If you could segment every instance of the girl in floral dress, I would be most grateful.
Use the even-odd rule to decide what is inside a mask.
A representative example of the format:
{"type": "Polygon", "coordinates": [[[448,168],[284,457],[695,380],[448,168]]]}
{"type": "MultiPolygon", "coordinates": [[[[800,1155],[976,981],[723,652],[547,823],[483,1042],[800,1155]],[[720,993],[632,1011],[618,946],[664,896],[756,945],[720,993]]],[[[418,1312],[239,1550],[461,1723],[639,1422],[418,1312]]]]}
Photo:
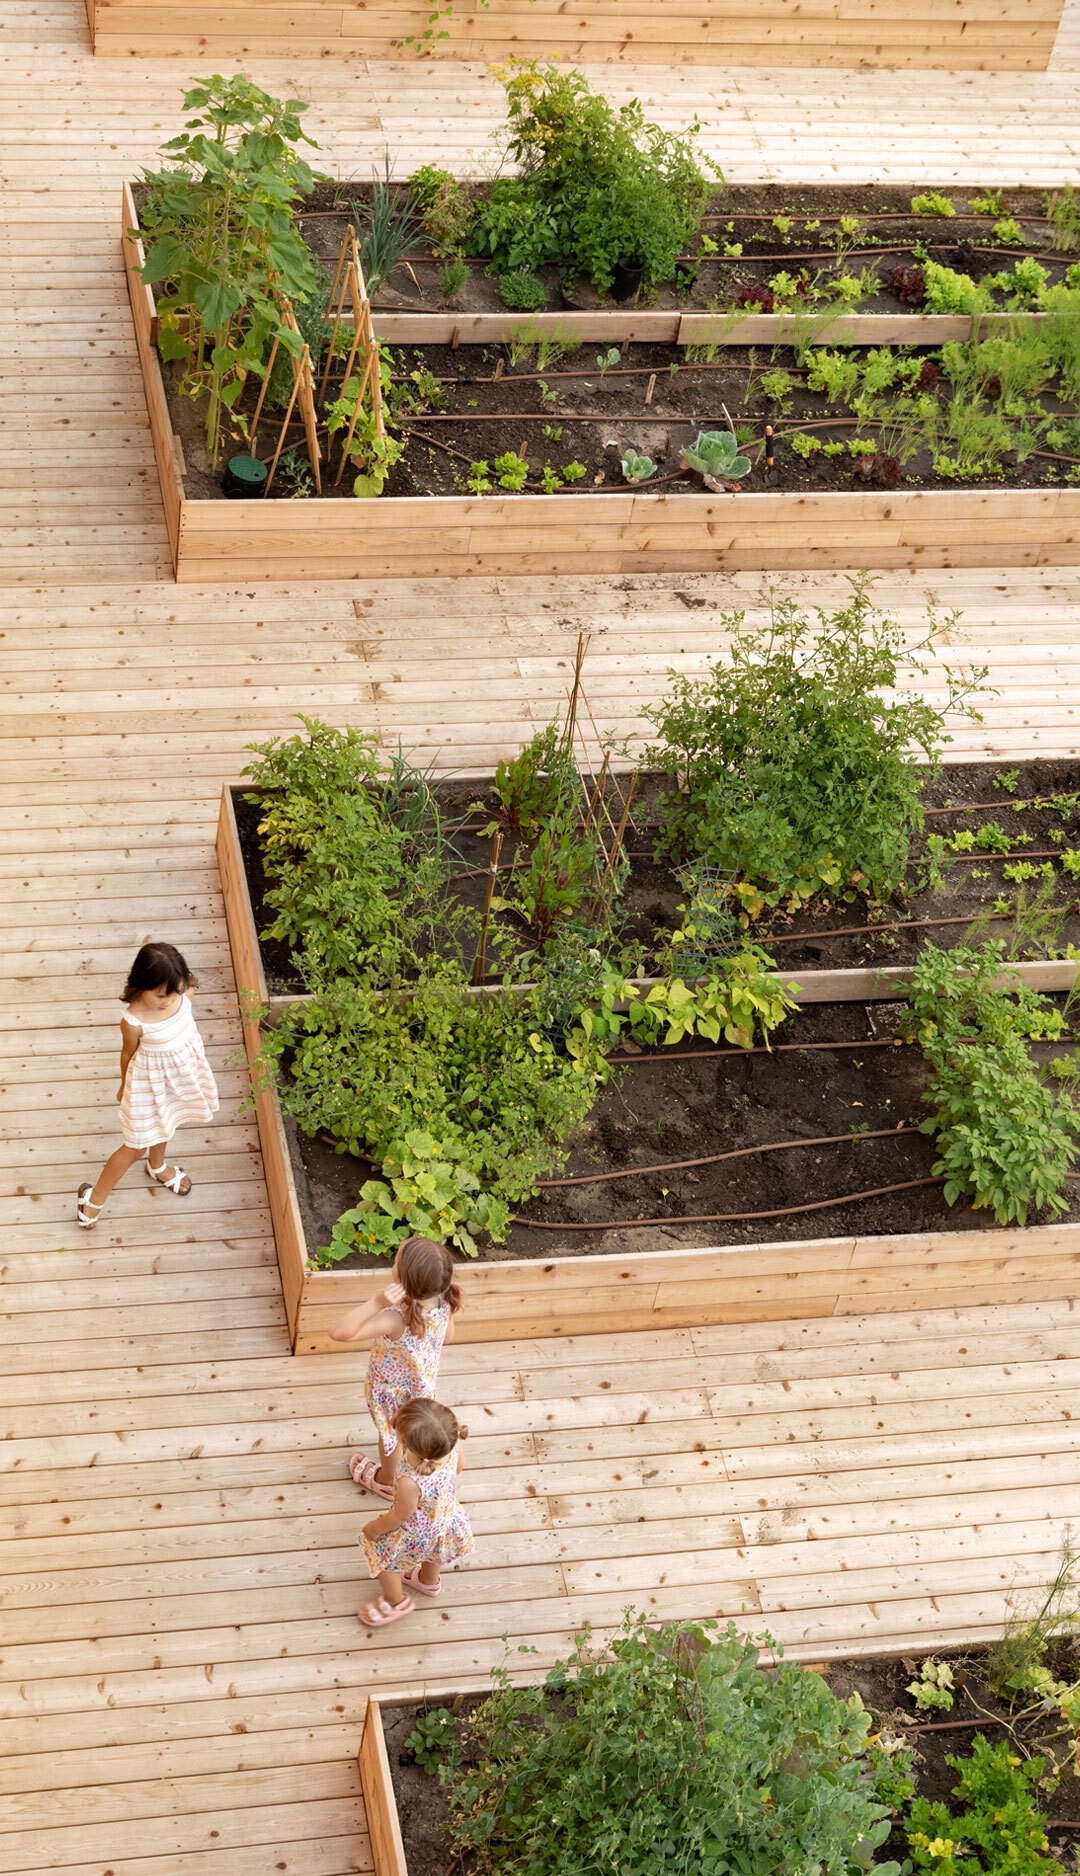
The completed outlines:
{"type": "Polygon", "coordinates": [[[434,1397],[442,1346],[453,1339],[454,1316],[463,1299],[454,1277],[453,1257],[446,1245],[424,1237],[413,1237],[402,1242],[395,1259],[391,1283],[381,1293],[340,1320],[330,1331],[332,1340],[349,1343],[373,1338],[365,1391],[367,1404],[378,1435],[379,1463],[359,1452],[351,1455],[348,1468],[355,1483],[388,1500],[393,1498],[398,1449],[395,1423],[400,1409],[410,1400],[434,1397]]]}
{"type": "Polygon", "coordinates": [[[441,1568],[469,1554],[474,1542],[469,1520],[457,1501],[456,1481],[462,1462],[461,1442],[467,1433],[450,1409],[428,1398],[415,1398],[400,1409],[396,1428],[400,1452],[392,1507],[365,1525],[360,1538],[372,1577],[378,1579],[380,1596],[359,1609],[359,1618],[369,1629],[384,1626],[411,1612],[416,1606],[409,1589],[434,1598],[441,1593],[441,1568]]]}

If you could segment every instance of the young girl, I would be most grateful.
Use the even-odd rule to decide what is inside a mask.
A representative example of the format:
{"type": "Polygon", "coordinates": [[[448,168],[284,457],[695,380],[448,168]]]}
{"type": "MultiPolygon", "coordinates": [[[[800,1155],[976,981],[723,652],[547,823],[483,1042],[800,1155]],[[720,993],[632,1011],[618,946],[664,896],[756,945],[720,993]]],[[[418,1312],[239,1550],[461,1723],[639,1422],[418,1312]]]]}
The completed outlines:
{"type": "Polygon", "coordinates": [[[356,1483],[382,1497],[392,1500],[397,1459],[396,1417],[407,1401],[434,1396],[442,1346],[453,1339],[453,1317],[463,1299],[455,1280],[453,1257],[446,1245],[417,1235],[401,1243],[394,1263],[391,1283],[377,1296],[344,1317],[329,1330],[332,1340],[346,1343],[373,1338],[365,1389],[367,1405],[378,1434],[379,1464],[359,1452],[351,1455],[348,1470],[356,1483]]]}
{"type": "Polygon", "coordinates": [[[77,1222],[83,1228],[94,1228],[108,1194],[131,1165],[148,1153],[147,1176],[182,1197],[191,1192],[191,1179],[178,1165],[168,1168],[163,1161],[168,1140],[178,1126],[207,1123],[219,1109],[218,1093],[191,1010],[191,995],[197,984],[180,952],[170,944],[146,944],[138,951],[120,999],[124,1007],[118,1100],[124,1145],[113,1152],[95,1182],[81,1185],[77,1195],[77,1222]]]}
{"type": "Polygon", "coordinates": [[[416,1606],[406,1587],[433,1598],[441,1593],[441,1567],[470,1553],[474,1540],[467,1516],[457,1502],[456,1481],[462,1462],[461,1442],[467,1434],[450,1409],[428,1398],[415,1398],[400,1409],[396,1426],[401,1452],[392,1507],[363,1527],[361,1541],[372,1577],[378,1579],[381,1596],[359,1610],[359,1619],[370,1628],[381,1627],[411,1612],[416,1606]]]}

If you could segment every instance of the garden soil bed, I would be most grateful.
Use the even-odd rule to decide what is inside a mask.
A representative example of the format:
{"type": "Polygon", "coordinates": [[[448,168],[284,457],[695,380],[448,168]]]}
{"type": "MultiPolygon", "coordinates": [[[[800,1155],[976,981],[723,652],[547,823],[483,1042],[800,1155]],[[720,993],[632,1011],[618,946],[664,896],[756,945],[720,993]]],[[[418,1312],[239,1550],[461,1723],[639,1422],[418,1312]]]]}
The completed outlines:
{"type": "MultiPolygon", "coordinates": [[[[958,1691],[950,1719],[978,1721],[970,1727],[914,1731],[920,1718],[905,1687],[917,1673],[922,1657],[851,1659],[821,1664],[818,1668],[840,1699],[857,1693],[885,1729],[908,1738],[910,1733],[917,1752],[914,1778],[919,1795],[948,1803],[957,1777],[946,1761],[947,1755],[970,1754],[972,1738],[981,1730],[993,1745],[1003,1736],[1003,1729],[986,1716],[1008,1716],[1008,1711],[985,1682],[984,1650],[935,1651],[935,1659],[951,1662],[958,1691]]],[[[453,1859],[446,1837],[447,1803],[440,1784],[416,1765],[405,1745],[420,1715],[446,1706],[446,1702],[433,1700],[417,1704],[381,1705],[381,1718],[409,1876],[457,1876],[469,1876],[469,1866],[453,1859]]],[[[1080,1821],[1080,1780],[1068,1776],[1045,1801],[1052,1820],[1080,1821]]],[[[1074,1867],[1074,1849],[1080,1833],[1052,1822],[1049,1831],[1051,1853],[1059,1855],[1067,1869],[1074,1867]]],[[[1049,1729],[1044,1715],[1018,1725],[1018,1735],[1026,1744],[1049,1729]]],[[[878,1855],[903,1860],[908,1850],[901,1832],[878,1855]]],[[[1054,1670],[1074,1674],[1075,1661],[1055,1661],[1054,1670]]],[[[465,1699],[460,1710],[470,1712],[478,1700],[465,1699]]]]}
{"type": "MultiPolygon", "coordinates": [[[[916,244],[921,244],[934,261],[976,279],[1011,268],[1014,260],[1029,254],[1038,257],[1056,283],[1078,255],[1054,249],[1044,191],[1027,187],[1001,191],[1001,215],[973,213],[972,204],[982,191],[937,190],[954,204],[955,217],[911,214],[912,197],[929,191],[872,186],[777,185],[725,186],[711,198],[702,217],[701,230],[720,247],[740,245],[741,255],[716,254],[688,261],[679,282],[637,297],[632,304],[660,310],[701,311],[743,303],[743,289],[763,284],[780,269],[826,279],[843,269],[856,274],[873,263],[881,276],[882,289],[859,300],[860,313],[912,311],[912,301],[902,301],[889,285],[894,269],[917,264],[916,244]],[[993,240],[993,223],[1006,216],[1018,221],[1025,239],[1022,245],[1002,245],[993,240]],[[840,233],[840,218],[859,217],[858,233],[840,233]],[[792,220],[784,232],[773,224],[776,217],[792,220]]],[[[449,303],[438,287],[442,263],[421,240],[373,298],[373,311],[507,312],[484,258],[469,257],[469,280],[449,303]]],[[[352,182],[319,184],[299,210],[304,237],[316,258],[333,271],[356,204],[363,219],[370,186],[352,182]]],[[[556,267],[546,267],[539,274],[548,292],[544,310],[618,308],[615,301],[597,293],[586,279],[562,280],[556,267]]],[[[833,310],[846,310],[834,299],[833,310]]]]}
{"type": "MultiPolygon", "coordinates": [[[[993,1221],[964,1205],[947,1206],[937,1183],[781,1217],[780,1209],[930,1178],[935,1153],[933,1139],[915,1130],[925,1117],[926,1069],[918,1047],[900,1043],[905,1005],[849,1003],[813,1006],[793,1014],[777,1033],[773,1049],[716,1056],[704,1045],[649,1052],[615,1074],[599,1095],[586,1124],[569,1138],[564,1178],[618,1172],[617,1179],[547,1187],[525,1204],[505,1243],[484,1248],[483,1262],[666,1250],[679,1245],[750,1245],[766,1239],[791,1240],[986,1230],[993,1221]],[[648,1170],[768,1143],[808,1140],[809,1146],[664,1170],[648,1170]],[[856,1140],[853,1135],[903,1126],[895,1137],[856,1140]],[[699,1222],[716,1214],[749,1214],[744,1218],[699,1222]],[[836,1051],[810,1046],[824,1042],[850,1044],[836,1051]],[[663,1219],[661,1226],[639,1224],[640,1219],[663,1219]]],[[[328,1242],[335,1222],[378,1168],[319,1139],[307,1140],[286,1115],[285,1124],[309,1255],[328,1242]]],[[[385,1260],[354,1253],[335,1269],[385,1269],[385,1260]]],[[[1071,1187],[1070,1212],[1061,1222],[1080,1221],[1080,1187],[1071,1187]]],[[[1035,1051],[1045,1062],[1065,1051],[1060,1042],[1035,1051]]]]}
{"type": "MultiPolygon", "coordinates": [[[[945,948],[966,940],[969,921],[987,913],[1001,894],[1014,903],[1018,886],[1002,878],[1009,857],[985,853],[955,859],[945,870],[941,886],[918,890],[926,835],[913,841],[910,896],[896,899],[886,908],[881,930],[828,937],[829,932],[870,923],[866,899],[811,906],[794,916],[765,912],[749,935],[767,947],[773,942],[779,969],[910,964],[925,939],[945,948]],[[918,920],[955,919],[959,923],[924,927],[918,920]]],[[[1080,761],[1035,761],[1009,772],[1012,794],[994,785],[1004,770],[995,763],[948,764],[925,786],[925,808],[959,811],[927,814],[926,834],[950,835],[996,822],[1008,833],[1013,856],[1043,855],[1080,845],[1080,799],[1061,813],[1051,808],[1015,807],[1011,803],[1080,793],[1080,761]],[[1061,842],[1050,840],[1050,828],[1067,830],[1061,842]]],[[[625,936],[649,945],[675,927],[682,893],[673,860],[652,857],[658,782],[648,782],[635,802],[633,826],[626,840],[633,867],[621,900],[625,936]]],[[[259,812],[240,786],[233,796],[255,926],[260,933],[270,921],[257,831],[259,812]]],[[[476,831],[457,836],[462,871],[474,876],[461,881],[461,895],[473,904],[481,904],[491,844],[476,831]]],[[[270,994],[293,994],[303,988],[283,944],[264,938],[259,947],[270,994]]],[[[450,779],[438,783],[439,797],[450,817],[463,816],[474,800],[489,802],[483,781],[450,779]]],[[[1071,908],[1062,928],[1061,943],[1080,944],[1080,909],[1076,906],[1077,883],[1059,871],[1054,902],[1071,908]]],[[[506,839],[499,876],[505,884],[515,844],[506,839]]],[[[1013,927],[1005,921],[989,925],[988,932],[1008,938],[1013,927]]],[[[483,813],[471,818],[473,829],[483,825],[483,813]]]]}
{"type": "MultiPolygon", "coordinates": [[[[466,495],[471,464],[485,462],[490,489],[499,488],[495,462],[510,452],[528,461],[529,477],[521,492],[536,494],[546,467],[563,474],[570,465],[583,465],[584,473],[553,491],[553,500],[567,494],[706,494],[700,477],[681,467],[680,452],[692,446],[699,431],[725,430],[730,417],[753,432],[746,447],[753,465],[738,489],[798,493],[904,488],[956,490],[956,480],[934,472],[932,451],[921,447],[895,481],[896,471],[860,472],[875,457],[815,454],[805,461],[793,452],[788,437],[809,430],[824,443],[847,443],[860,435],[855,419],[804,387],[794,352],[785,348],[724,346],[712,362],[690,362],[682,345],[622,343],[618,363],[600,374],[595,344],[586,344],[538,374],[530,358],[496,378],[502,347],[405,345],[393,347],[395,376],[406,381],[417,371],[439,380],[439,408],[400,420],[408,448],[387,476],[384,498],[466,495]],[[797,383],[783,417],[760,394],[747,391],[765,369],[786,369],[797,383]],[[620,469],[623,452],[629,447],[656,463],[656,474],[640,485],[628,485],[620,469]],[[767,422],[776,428],[775,482],[768,482],[760,446],[767,422]]],[[[224,500],[220,465],[216,473],[205,448],[203,403],[179,394],[180,366],[165,365],[164,378],[172,425],[184,449],[187,499],[224,500]]],[[[1018,468],[964,477],[965,489],[1054,486],[1073,459],[1034,453],[1018,468]]],[[[331,439],[320,497],[305,486],[304,500],[352,500],[353,468],[335,483],[341,451],[331,439]]],[[[281,415],[269,414],[258,433],[258,454],[272,459],[281,415]]],[[[293,500],[292,470],[276,477],[267,500],[293,500]]],[[[1072,418],[1073,410],[1045,391],[1041,400],[1046,412],[1072,418]]],[[[303,447],[303,423],[294,416],[287,437],[287,451],[303,447]]],[[[260,386],[252,377],[238,407],[251,415],[260,386]]],[[[941,381],[928,347],[919,349],[931,382],[941,381]]],[[[247,447],[238,429],[224,447],[225,457],[247,447]]]]}

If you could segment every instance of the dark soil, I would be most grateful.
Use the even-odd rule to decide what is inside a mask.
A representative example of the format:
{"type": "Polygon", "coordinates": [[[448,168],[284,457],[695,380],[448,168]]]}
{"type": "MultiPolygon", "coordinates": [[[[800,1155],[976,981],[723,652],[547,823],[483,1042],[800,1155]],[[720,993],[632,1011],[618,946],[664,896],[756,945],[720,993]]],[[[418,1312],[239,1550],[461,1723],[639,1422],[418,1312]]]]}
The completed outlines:
{"type": "MultiPolygon", "coordinates": [[[[609,347],[589,342],[538,374],[532,354],[496,378],[501,346],[402,346],[394,349],[395,375],[403,382],[419,371],[438,381],[438,392],[424,408],[399,420],[409,445],[388,476],[383,494],[400,498],[467,494],[471,464],[486,462],[491,492],[503,494],[494,462],[510,452],[527,460],[530,476],[519,493],[541,493],[545,467],[562,474],[575,463],[585,472],[552,491],[552,500],[566,494],[709,493],[700,477],[682,467],[681,452],[692,446],[699,431],[727,429],[727,415],[753,432],[745,447],[753,466],[737,487],[755,493],[958,487],[934,471],[931,451],[921,448],[901,472],[872,456],[814,454],[806,461],[793,452],[789,437],[810,431],[825,445],[857,439],[856,420],[806,385],[792,351],[724,345],[712,361],[689,362],[685,347],[623,343],[618,364],[601,373],[595,362],[609,347]],[[789,371],[797,383],[784,416],[754,388],[762,372],[776,367],[789,371]],[[620,463],[628,447],[656,463],[656,474],[637,486],[625,482],[620,463]],[[763,431],[770,422],[775,428],[775,469],[766,472],[763,431]]],[[[204,404],[178,395],[179,366],[167,365],[164,377],[172,424],[183,446],[188,498],[224,499],[220,479],[229,456],[250,451],[239,429],[227,437],[216,474],[204,446],[204,404]]],[[[1022,465],[964,479],[965,488],[1059,484],[1071,460],[1032,454],[1022,465]]],[[[282,463],[267,500],[297,499],[296,465],[303,452],[303,422],[294,415],[282,463]]],[[[341,453],[336,444],[323,468],[321,499],[353,499],[351,465],[336,483],[341,453]]],[[[281,414],[268,414],[256,435],[256,453],[269,464],[275,452],[281,414]]],[[[1048,414],[1073,412],[1047,391],[1040,400],[1048,414]]],[[[252,377],[239,406],[251,415],[259,387],[252,377]]],[[[929,371],[937,373],[929,348],[919,348],[929,371]]],[[[317,499],[305,481],[301,498],[317,499]]]]}
{"type": "MultiPolygon", "coordinates": [[[[633,1253],[686,1246],[719,1245],[993,1228],[985,1212],[946,1204],[937,1183],[778,1216],[787,1209],[929,1178],[936,1151],[930,1137],[916,1130],[925,1113],[926,1074],[920,1050],[901,1042],[905,1005],[896,1003],[811,1005],[787,1019],[772,1049],[716,1055],[705,1044],[641,1055],[611,1078],[581,1129],[569,1139],[563,1178],[644,1169],[637,1174],[575,1185],[548,1185],[524,1206],[505,1243],[484,1247],[483,1261],[633,1253]],[[736,1149],[795,1140],[809,1145],[709,1164],[671,1167],[736,1149]],[[893,1137],[856,1139],[861,1130],[905,1129],[893,1137]],[[833,1050],[809,1046],[823,1041],[856,1045],[833,1050]]],[[[328,1243],[334,1223],[379,1169],[322,1141],[305,1139],[286,1116],[286,1126],[309,1253],[328,1243]]],[[[383,1260],[356,1253],[336,1268],[381,1268],[383,1260]]],[[[1080,1190],[1071,1187],[1070,1218],[1080,1219],[1080,1190]]],[[[1058,1042],[1038,1049],[1046,1062],[1064,1049],[1058,1042]]]]}
{"type": "MultiPolygon", "coordinates": [[[[1008,835],[1013,859],[1080,846],[1080,761],[1036,761],[1017,768],[1011,794],[994,784],[1006,771],[996,763],[949,764],[923,790],[926,809],[955,808],[957,812],[927,814],[925,833],[913,841],[907,898],[897,895],[871,932],[855,930],[839,938],[828,933],[871,923],[871,912],[864,898],[809,906],[794,917],[766,910],[752,934],[756,942],[774,945],[780,969],[909,963],[926,937],[944,948],[966,940],[969,921],[988,911],[1000,895],[1015,903],[1018,887],[1002,877],[1010,855],[956,856],[945,868],[941,887],[920,890],[926,834],[951,835],[997,822],[1008,835]],[[1078,801],[1064,812],[1011,804],[1076,793],[1078,801]],[[953,919],[958,923],[923,927],[918,920],[953,919]],[[1049,838],[1051,828],[1066,830],[1060,843],[1049,838]]],[[[655,857],[656,831],[662,816],[662,780],[651,778],[636,797],[632,828],[626,841],[633,869],[618,905],[619,936],[648,946],[675,927],[684,895],[677,876],[677,858],[655,857]]],[[[237,788],[234,799],[254,919],[258,930],[270,923],[257,833],[258,811],[237,788]]],[[[481,904],[491,844],[476,831],[486,818],[478,813],[456,842],[461,859],[460,897],[474,905],[481,904]]],[[[271,994],[298,993],[303,987],[284,945],[263,938],[260,949],[271,994]]],[[[486,795],[483,780],[440,782],[439,797],[448,815],[465,817],[471,804],[486,795]]],[[[1080,945],[1080,909],[1076,904],[1077,883],[1060,873],[1054,902],[1072,907],[1060,940],[1080,945]]],[[[499,862],[504,883],[519,845],[507,835],[499,862]]],[[[988,928],[1008,939],[1012,926],[1001,921],[988,928]]]]}
{"type": "MultiPolygon", "coordinates": [[[[911,1739],[916,1752],[914,1777],[919,1795],[948,1803],[957,1777],[946,1756],[969,1756],[973,1739],[980,1730],[995,1745],[1004,1733],[987,1715],[1010,1718],[1026,1749],[1053,1727],[1043,1715],[1017,1720],[985,1682],[985,1650],[961,1652],[936,1651],[934,1659],[950,1662],[958,1691],[950,1714],[919,1716],[906,1687],[920,1667],[922,1656],[844,1660],[818,1666],[839,1698],[858,1693],[882,1730],[911,1739]],[[940,1719],[976,1721],[972,1726],[927,1727],[926,1723],[940,1719]]],[[[384,1708],[382,1716],[409,1876],[450,1876],[452,1856],[446,1829],[448,1810],[445,1794],[437,1779],[419,1769],[405,1745],[420,1715],[438,1709],[446,1703],[432,1701],[415,1705],[384,1708]]],[[[1042,1799],[1050,1818],[1050,1848],[1068,1870],[1073,1870],[1080,1831],[1061,1827],[1056,1820],[1080,1821],[1080,1780],[1067,1776],[1056,1791],[1042,1799]]],[[[903,1860],[908,1846],[899,1830],[879,1854],[903,1860]]],[[[1076,1674],[1072,1656],[1053,1664],[1066,1679],[1076,1674]]],[[[469,1864],[455,1863],[453,1876],[469,1876],[469,1864]]],[[[471,1699],[461,1702],[458,1710],[467,1714],[478,1703],[471,1699]]]]}
{"type": "MultiPolygon", "coordinates": [[[[1036,253],[1057,281],[1076,256],[1053,251],[1042,190],[1020,189],[1004,192],[1002,214],[1021,220],[1026,245],[996,249],[991,231],[997,216],[975,216],[970,203],[981,191],[942,190],[957,210],[955,218],[911,215],[912,188],[765,185],[756,187],[726,187],[710,200],[701,227],[719,245],[742,245],[740,257],[710,256],[684,268],[679,285],[664,286],[634,303],[659,310],[705,311],[718,296],[724,305],[740,303],[740,287],[766,281],[778,269],[828,278],[839,271],[835,244],[841,216],[858,215],[866,223],[856,236],[843,235],[847,270],[855,273],[874,262],[883,280],[883,291],[859,303],[860,312],[915,310],[888,288],[893,268],[914,263],[913,244],[922,241],[935,261],[977,278],[1011,268],[1013,258],[1036,253]],[[773,217],[792,217],[792,227],[783,234],[773,224],[773,217]],[[806,221],[820,221],[821,227],[807,230],[806,221]]],[[[373,303],[375,310],[506,312],[485,259],[469,259],[470,280],[452,302],[445,301],[438,284],[441,263],[422,242],[381,288],[373,303]]],[[[356,202],[362,211],[366,188],[331,184],[320,187],[308,198],[302,222],[305,238],[315,255],[333,271],[356,202]]],[[[615,302],[598,294],[586,279],[563,279],[555,267],[540,272],[547,290],[547,310],[605,307],[614,311],[615,302]]]]}
{"type": "MultiPolygon", "coordinates": [[[[667,1247],[988,1228],[987,1214],[947,1204],[934,1183],[782,1216],[769,1214],[930,1177],[935,1152],[931,1139],[915,1130],[924,1116],[925,1071],[919,1050],[901,1043],[905,1005],[888,1001],[808,1006],[786,1021],[772,1049],[716,1055],[703,1043],[637,1056],[615,1074],[570,1146],[563,1177],[665,1165],[772,1142],[844,1137],[836,1143],[576,1185],[547,1187],[525,1205],[505,1244],[486,1247],[486,1260],[636,1252],[667,1247]],[[851,1134],[903,1126],[901,1137],[850,1142],[851,1134]],[[857,1045],[833,1050],[807,1046],[823,1042],[857,1045]]],[[[828,937],[829,930],[868,923],[866,902],[807,909],[795,918],[764,916],[758,942],[773,943],[780,970],[909,962],[925,939],[946,948],[966,940],[972,919],[1018,889],[1002,880],[1002,858],[982,854],[975,865],[959,859],[937,891],[917,891],[885,912],[901,929],[828,937]],[[954,919],[952,924],[915,926],[920,919],[954,919]]],[[[1063,761],[1028,764],[1009,777],[1012,796],[993,786],[1003,772],[990,763],[950,766],[925,789],[928,808],[980,804],[971,814],[928,816],[929,829],[1002,823],[1020,854],[1054,851],[1048,828],[1066,827],[1065,847],[1080,839],[1080,806],[1065,811],[1010,807],[1010,801],[1080,790],[1080,764],[1063,761]]],[[[308,1140],[285,1118],[309,1254],[329,1243],[333,1225],[377,1168],[321,1139],[308,1140]]],[[[647,943],[674,926],[681,893],[671,861],[654,859],[648,833],[660,809],[656,777],[639,800],[632,876],[623,896],[625,933],[647,943]]],[[[237,790],[234,796],[256,926],[268,920],[257,835],[258,810],[237,790]]],[[[460,834],[464,896],[478,904],[489,845],[474,830],[460,834]]],[[[264,939],[261,952],[272,994],[302,990],[284,947],[264,939]]],[[[439,785],[445,809],[465,817],[484,783],[450,780],[439,785]]],[[[1072,907],[1060,938],[1080,944],[1074,884],[1060,875],[1056,901],[1072,907]]],[[[356,1253],[343,1267],[380,1268],[382,1261],[356,1253]]],[[[986,928],[1009,938],[1015,926],[1004,921],[986,928]]],[[[1063,1050],[1059,1043],[1042,1050],[1046,1060],[1063,1050]]],[[[1080,1218],[1080,1186],[1069,1214],[1080,1218]]]]}

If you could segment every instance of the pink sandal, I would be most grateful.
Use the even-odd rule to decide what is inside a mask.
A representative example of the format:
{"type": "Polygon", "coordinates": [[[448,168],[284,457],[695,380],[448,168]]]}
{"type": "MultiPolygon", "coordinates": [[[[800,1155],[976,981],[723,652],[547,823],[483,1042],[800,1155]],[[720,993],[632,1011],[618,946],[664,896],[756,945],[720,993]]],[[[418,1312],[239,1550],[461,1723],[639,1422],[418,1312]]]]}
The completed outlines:
{"type": "Polygon", "coordinates": [[[368,1628],[378,1628],[389,1624],[412,1612],[416,1606],[407,1594],[400,1603],[393,1605],[381,1596],[374,1602],[360,1608],[358,1615],[360,1621],[368,1628]]]}
{"type": "Polygon", "coordinates": [[[423,1565],[417,1565],[412,1573],[404,1578],[405,1583],[412,1589],[430,1597],[436,1597],[441,1594],[442,1586],[441,1580],[435,1585],[429,1585],[422,1581],[419,1572],[423,1565]]]}
{"type": "Polygon", "coordinates": [[[355,1453],[350,1456],[348,1468],[350,1476],[355,1484],[366,1490],[387,1500],[392,1500],[395,1495],[394,1488],[384,1484],[376,1478],[378,1468],[375,1461],[360,1453],[355,1453]]]}

